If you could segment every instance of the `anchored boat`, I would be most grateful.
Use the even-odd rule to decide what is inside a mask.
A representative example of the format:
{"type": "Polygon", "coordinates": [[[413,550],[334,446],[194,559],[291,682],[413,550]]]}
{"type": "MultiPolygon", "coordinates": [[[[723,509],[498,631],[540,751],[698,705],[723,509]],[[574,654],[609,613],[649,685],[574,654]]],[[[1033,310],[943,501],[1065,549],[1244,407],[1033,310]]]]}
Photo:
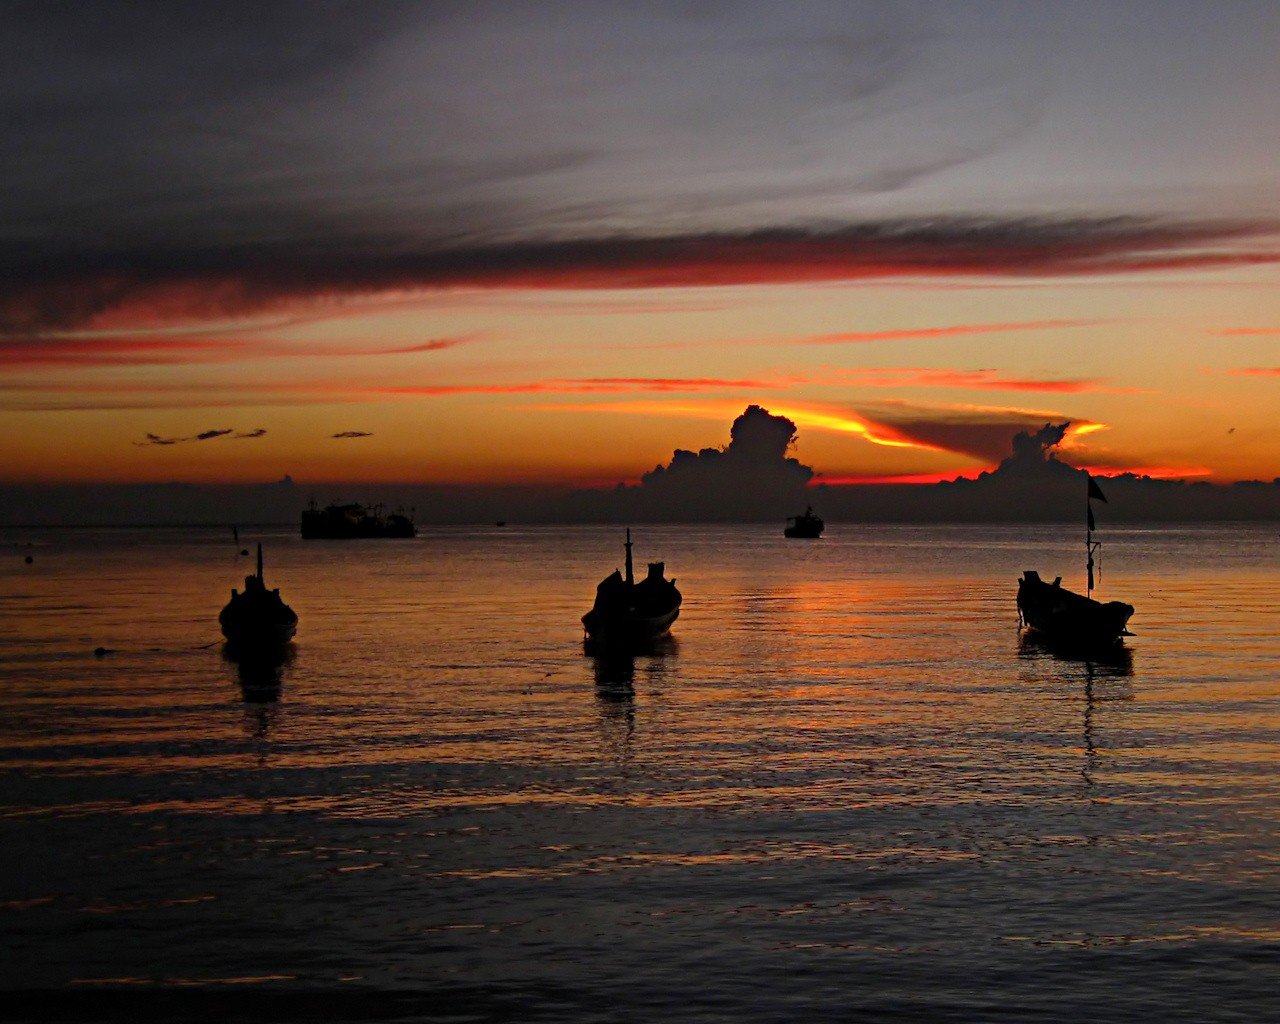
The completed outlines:
{"type": "Polygon", "coordinates": [[[416,527],[411,518],[399,512],[383,516],[380,505],[370,509],[360,504],[332,504],[320,510],[313,503],[301,513],[301,535],[303,539],[409,538],[417,535],[416,527]]]}
{"type": "Polygon", "coordinates": [[[812,506],[808,506],[803,515],[788,518],[784,531],[784,536],[788,538],[796,538],[815,539],[820,537],[825,525],[823,520],[813,512],[812,506]]]}
{"type": "Polygon", "coordinates": [[[233,588],[230,600],[219,615],[220,628],[229,646],[242,651],[271,651],[285,647],[295,634],[299,616],[281,599],[279,589],[267,589],[264,582],[262,544],[257,545],[257,565],[255,574],[245,577],[243,594],[233,588]]]}
{"type": "Polygon", "coordinates": [[[679,614],[682,596],[674,581],[665,579],[663,562],[648,563],[648,575],[638,583],[634,580],[631,537],[629,528],[626,534],[625,576],[616,570],[597,585],[595,601],[591,610],[582,617],[588,645],[617,647],[644,645],[667,633],[679,614]]]}
{"type": "Polygon", "coordinates": [[[1018,586],[1017,604],[1021,621],[1049,641],[1066,647],[1081,648],[1104,647],[1121,643],[1124,636],[1130,636],[1127,625],[1135,610],[1133,606],[1119,601],[1101,602],[1091,597],[1095,587],[1095,556],[1102,543],[1092,538],[1096,527],[1091,502],[1107,500],[1093,478],[1088,475],[1086,546],[1087,591],[1084,596],[1061,587],[1061,576],[1047,584],[1035,570],[1025,570],[1018,586]]]}

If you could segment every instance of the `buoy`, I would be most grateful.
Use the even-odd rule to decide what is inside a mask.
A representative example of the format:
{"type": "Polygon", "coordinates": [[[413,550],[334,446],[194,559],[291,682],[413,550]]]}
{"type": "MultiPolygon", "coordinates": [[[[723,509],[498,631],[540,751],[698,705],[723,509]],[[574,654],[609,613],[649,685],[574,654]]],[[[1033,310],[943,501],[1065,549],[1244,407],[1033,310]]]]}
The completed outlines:
{"type": "Polygon", "coordinates": [[[33,556],[27,555],[24,560],[26,564],[33,564],[33,556]]]}

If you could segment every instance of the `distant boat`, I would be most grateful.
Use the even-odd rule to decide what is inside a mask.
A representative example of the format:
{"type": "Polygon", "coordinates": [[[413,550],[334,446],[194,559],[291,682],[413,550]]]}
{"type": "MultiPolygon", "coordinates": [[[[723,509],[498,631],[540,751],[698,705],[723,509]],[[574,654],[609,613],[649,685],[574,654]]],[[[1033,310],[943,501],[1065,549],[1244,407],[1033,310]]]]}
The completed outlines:
{"type": "Polygon", "coordinates": [[[262,545],[258,543],[256,574],[245,577],[243,594],[232,589],[230,600],[219,615],[220,627],[230,646],[242,651],[261,652],[277,650],[285,646],[295,634],[299,616],[281,599],[279,589],[268,590],[264,583],[262,545]]]}
{"type": "Polygon", "coordinates": [[[788,518],[784,531],[784,536],[788,538],[795,538],[814,539],[820,537],[825,526],[824,521],[813,512],[812,506],[808,506],[803,515],[788,518]]]}
{"type": "Polygon", "coordinates": [[[1027,569],[1019,581],[1017,603],[1021,620],[1032,630],[1040,634],[1048,641],[1065,647],[1078,648],[1104,647],[1121,643],[1124,636],[1130,636],[1127,625],[1135,610],[1133,606],[1119,601],[1103,603],[1091,597],[1095,586],[1095,555],[1101,543],[1093,539],[1095,522],[1090,501],[1094,500],[1107,501],[1101,490],[1091,477],[1087,477],[1086,521],[1087,587],[1086,596],[1062,588],[1060,576],[1050,584],[1041,579],[1037,571],[1027,569]]]}
{"type": "Polygon", "coordinates": [[[360,504],[333,504],[318,510],[314,502],[301,513],[301,535],[303,539],[412,538],[418,534],[411,518],[399,512],[383,516],[380,505],[370,509],[360,504]]]}
{"type": "Polygon", "coordinates": [[[616,570],[597,586],[595,601],[591,610],[581,618],[589,645],[613,647],[642,645],[666,634],[678,616],[682,597],[673,580],[665,579],[663,562],[648,563],[648,575],[638,583],[634,580],[630,529],[626,533],[625,577],[616,570]]]}

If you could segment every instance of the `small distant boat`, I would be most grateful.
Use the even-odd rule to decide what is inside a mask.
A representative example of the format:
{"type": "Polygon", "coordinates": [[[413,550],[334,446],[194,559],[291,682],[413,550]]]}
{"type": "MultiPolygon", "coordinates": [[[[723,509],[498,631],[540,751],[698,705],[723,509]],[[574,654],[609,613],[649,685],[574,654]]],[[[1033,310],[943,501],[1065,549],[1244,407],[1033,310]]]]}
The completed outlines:
{"type": "Polygon", "coordinates": [[[823,520],[813,512],[812,506],[808,506],[804,514],[787,518],[787,524],[784,529],[784,536],[788,538],[796,538],[813,539],[821,537],[825,524],[823,520]]]}
{"type": "Polygon", "coordinates": [[[625,576],[616,570],[597,586],[595,601],[591,610],[581,618],[590,645],[615,647],[629,645],[643,645],[666,634],[678,616],[682,597],[673,580],[665,579],[663,562],[648,563],[648,575],[638,583],[634,580],[631,537],[629,528],[626,534],[625,576]]]}
{"type": "Polygon", "coordinates": [[[329,505],[319,510],[313,501],[301,514],[301,535],[304,539],[411,538],[417,535],[416,527],[410,517],[398,512],[383,516],[380,505],[371,509],[357,503],[329,505]]]}
{"type": "Polygon", "coordinates": [[[271,651],[285,647],[295,634],[299,616],[281,599],[279,589],[268,590],[264,583],[262,545],[258,543],[256,574],[245,577],[243,594],[232,589],[230,602],[220,612],[219,621],[222,632],[231,647],[245,651],[271,651]]]}
{"type": "Polygon", "coordinates": [[[1069,648],[1097,648],[1120,644],[1124,636],[1132,636],[1126,625],[1135,610],[1133,606],[1120,601],[1100,602],[1092,597],[1095,584],[1095,555],[1101,543],[1093,539],[1095,524],[1091,500],[1107,501],[1092,477],[1088,477],[1086,550],[1087,556],[1087,593],[1082,595],[1061,587],[1061,576],[1047,584],[1035,570],[1025,570],[1018,586],[1017,603],[1021,620],[1030,628],[1052,643],[1069,648]]]}

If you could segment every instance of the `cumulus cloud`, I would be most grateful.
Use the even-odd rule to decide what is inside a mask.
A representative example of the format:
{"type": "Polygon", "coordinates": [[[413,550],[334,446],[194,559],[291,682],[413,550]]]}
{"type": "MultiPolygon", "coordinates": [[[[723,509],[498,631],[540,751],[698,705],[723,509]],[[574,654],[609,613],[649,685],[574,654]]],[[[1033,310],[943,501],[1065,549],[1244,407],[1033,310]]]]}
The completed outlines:
{"type": "Polygon", "coordinates": [[[1053,450],[1064,440],[1071,421],[1065,421],[1060,424],[1047,423],[1039,430],[1034,432],[1024,431],[1015,435],[1012,441],[1012,455],[1001,463],[1001,468],[1039,465],[1057,460],[1053,450]]]}
{"type": "Polygon", "coordinates": [[[638,486],[622,487],[598,496],[597,506],[606,505],[610,515],[675,521],[777,519],[804,508],[806,487],[815,472],[790,454],[796,442],[797,426],[790,418],[772,414],[758,405],[750,405],[731,424],[729,444],[722,448],[705,448],[699,451],[676,449],[669,462],[643,475],[638,486]]]}

